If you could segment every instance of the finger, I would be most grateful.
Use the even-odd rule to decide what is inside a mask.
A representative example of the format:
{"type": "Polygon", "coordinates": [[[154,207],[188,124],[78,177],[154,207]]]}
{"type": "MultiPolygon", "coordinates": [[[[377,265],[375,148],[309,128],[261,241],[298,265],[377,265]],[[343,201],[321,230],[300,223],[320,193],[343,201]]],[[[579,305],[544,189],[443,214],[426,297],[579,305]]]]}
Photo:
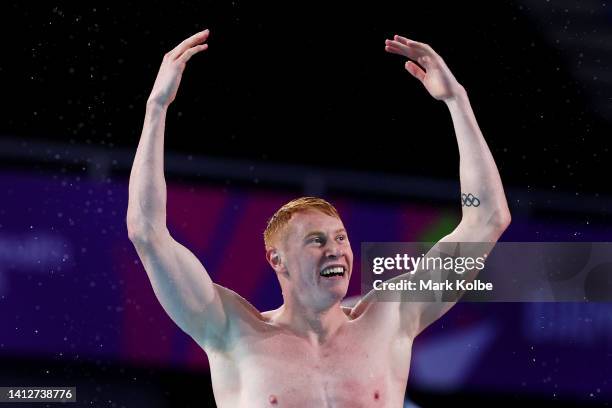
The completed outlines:
{"type": "Polygon", "coordinates": [[[411,61],[407,61],[405,65],[405,69],[412,75],[416,78],[423,82],[425,78],[426,72],[421,69],[418,65],[411,61]]]}
{"type": "Polygon", "coordinates": [[[385,51],[395,54],[405,56],[403,53],[403,51],[398,48],[391,46],[385,46],[385,51]]]}
{"type": "Polygon", "coordinates": [[[415,60],[424,54],[418,49],[416,49],[410,45],[406,45],[398,41],[392,40],[386,40],[386,45],[391,47],[402,51],[402,55],[415,60]]]}
{"type": "Polygon", "coordinates": [[[394,35],[394,40],[398,41],[406,45],[408,45],[413,42],[416,42],[405,37],[397,35],[394,35]]]}
{"type": "Polygon", "coordinates": [[[399,42],[407,46],[409,46],[413,47],[413,49],[422,51],[423,52],[436,54],[432,47],[425,43],[420,42],[416,41],[397,35],[395,35],[394,40],[399,42]]]}
{"type": "Polygon", "coordinates": [[[195,46],[187,50],[178,58],[176,59],[183,63],[187,63],[191,57],[197,53],[198,53],[207,49],[208,48],[208,44],[202,44],[195,46]]]}
{"type": "Polygon", "coordinates": [[[180,57],[184,52],[198,44],[202,43],[202,42],[206,41],[210,33],[208,29],[197,33],[186,39],[173,49],[170,53],[174,58],[180,57]]]}

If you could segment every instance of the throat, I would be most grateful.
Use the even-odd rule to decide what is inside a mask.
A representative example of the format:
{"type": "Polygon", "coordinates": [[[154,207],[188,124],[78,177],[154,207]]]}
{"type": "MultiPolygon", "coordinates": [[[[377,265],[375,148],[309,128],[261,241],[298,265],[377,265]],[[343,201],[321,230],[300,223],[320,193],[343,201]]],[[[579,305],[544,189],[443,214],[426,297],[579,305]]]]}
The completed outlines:
{"type": "Polygon", "coordinates": [[[307,338],[311,344],[322,344],[338,333],[338,332],[349,320],[338,303],[331,308],[321,312],[316,312],[307,308],[292,308],[285,304],[275,320],[279,326],[284,326],[300,337],[307,338]]]}

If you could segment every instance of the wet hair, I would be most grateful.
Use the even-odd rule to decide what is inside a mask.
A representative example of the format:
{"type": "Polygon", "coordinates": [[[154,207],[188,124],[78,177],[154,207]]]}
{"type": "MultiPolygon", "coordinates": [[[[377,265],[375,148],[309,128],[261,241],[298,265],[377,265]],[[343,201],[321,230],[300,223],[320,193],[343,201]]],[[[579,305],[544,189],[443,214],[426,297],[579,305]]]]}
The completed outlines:
{"type": "Polygon", "coordinates": [[[287,203],[280,208],[276,212],[268,221],[267,226],[264,232],[264,241],[266,249],[270,248],[274,240],[278,235],[288,224],[293,214],[309,210],[317,210],[325,214],[333,217],[340,218],[339,214],[335,207],[324,199],[313,197],[300,197],[302,198],[295,199],[287,203]]]}

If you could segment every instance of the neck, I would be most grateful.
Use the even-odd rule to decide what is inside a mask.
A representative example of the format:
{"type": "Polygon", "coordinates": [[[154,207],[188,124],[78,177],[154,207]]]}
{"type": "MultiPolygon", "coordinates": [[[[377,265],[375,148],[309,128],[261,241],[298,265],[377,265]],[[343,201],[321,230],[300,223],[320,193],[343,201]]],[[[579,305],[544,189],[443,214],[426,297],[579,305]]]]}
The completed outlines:
{"type": "Polygon", "coordinates": [[[313,342],[322,343],[328,338],[337,332],[343,324],[349,320],[340,306],[340,302],[334,303],[331,307],[321,310],[315,310],[296,303],[286,301],[280,309],[275,321],[279,324],[287,327],[301,336],[306,337],[313,342]]]}

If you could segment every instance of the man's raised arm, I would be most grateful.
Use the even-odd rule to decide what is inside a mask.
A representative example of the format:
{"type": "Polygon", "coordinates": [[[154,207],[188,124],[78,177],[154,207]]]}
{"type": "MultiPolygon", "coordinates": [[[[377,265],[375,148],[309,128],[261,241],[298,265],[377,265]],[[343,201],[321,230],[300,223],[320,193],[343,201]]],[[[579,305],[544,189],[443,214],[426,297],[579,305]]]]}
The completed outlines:
{"type": "Polygon", "coordinates": [[[166,225],[166,185],[164,177],[164,133],[167,108],[175,98],[185,66],[191,56],[207,48],[206,40],[209,32],[205,30],[187,39],[165,55],[147,104],[143,129],[131,172],[129,184],[129,201],[127,215],[127,225],[129,237],[135,247],[148,275],[156,296],[167,313],[178,326],[197,340],[210,344],[222,335],[227,320],[219,296],[219,292],[200,262],[189,250],[174,240],[170,235],[166,225]]]}
{"type": "MultiPolygon", "coordinates": [[[[459,256],[478,257],[491,250],[509,224],[511,219],[502,184],[497,167],[478,125],[465,90],[457,81],[441,57],[428,45],[395,35],[393,39],[386,41],[386,51],[404,56],[409,59],[405,64],[406,70],[421,82],[431,96],[446,103],[452,118],[460,154],[460,172],[462,219],[456,229],[443,238],[426,256],[438,256],[442,245],[446,253],[453,243],[469,242],[490,243],[482,245],[468,245],[462,247],[459,256]]],[[[403,326],[409,336],[415,336],[452,307],[456,302],[439,302],[413,302],[405,301],[400,304],[400,314],[403,326]]],[[[442,271],[428,271],[420,270],[415,276],[429,275],[432,279],[443,280],[445,277],[442,271]]],[[[471,274],[472,280],[476,274],[471,274]]]]}

